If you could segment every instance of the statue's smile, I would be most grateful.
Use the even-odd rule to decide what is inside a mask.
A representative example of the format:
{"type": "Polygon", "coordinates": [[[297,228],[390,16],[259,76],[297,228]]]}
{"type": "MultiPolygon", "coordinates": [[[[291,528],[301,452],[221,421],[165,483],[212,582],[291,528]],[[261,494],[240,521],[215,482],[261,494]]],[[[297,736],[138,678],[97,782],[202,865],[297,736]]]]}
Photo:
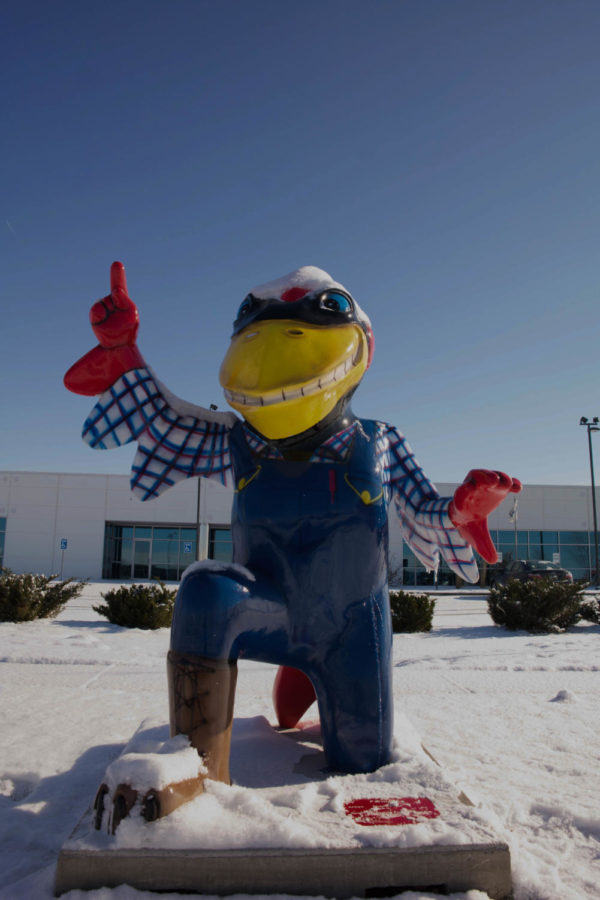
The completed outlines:
{"type": "Polygon", "coordinates": [[[227,402],[237,410],[260,432],[270,438],[283,438],[302,433],[325,418],[345,395],[358,384],[365,370],[368,353],[363,330],[355,322],[328,326],[299,322],[291,318],[271,319],[253,323],[234,335],[220,371],[220,378],[227,402]]]}

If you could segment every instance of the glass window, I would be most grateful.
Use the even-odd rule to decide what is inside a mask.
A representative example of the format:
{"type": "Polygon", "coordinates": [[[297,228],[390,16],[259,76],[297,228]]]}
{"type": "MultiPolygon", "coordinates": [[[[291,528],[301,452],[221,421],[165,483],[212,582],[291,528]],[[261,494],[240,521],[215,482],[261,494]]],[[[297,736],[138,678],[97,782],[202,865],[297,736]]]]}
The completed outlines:
{"type": "Polygon", "coordinates": [[[136,539],[139,538],[148,538],[148,539],[152,537],[152,527],[140,526],[135,526],[135,535],[136,539]]]}
{"type": "Polygon", "coordinates": [[[541,541],[544,545],[547,542],[554,544],[558,544],[558,532],[554,531],[542,531],[540,533],[541,537],[541,541]]]}
{"type": "Polygon", "coordinates": [[[153,536],[154,540],[179,540],[179,527],[154,527],[153,532],[153,536]]]}
{"type": "Polygon", "coordinates": [[[111,536],[118,539],[125,538],[129,539],[133,537],[133,526],[110,525],[106,527],[110,532],[111,536]]]}
{"type": "MultiPolygon", "coordinates": [[[[498,541],[501,543],[512,543],[514,546],[515,538],[515,532],[513,528],[512,530],[498,530],[498,541]]],[[[517,530],[517,542],[526,546],[528,539],[528,532],[517,530]]]]}
{"type": "Polygon", "coordinates": [[[209,558],[224,562],[230,562],[233,557],[233,551],[231,535],[231,529],[227,528],[211,528],[209,534],[209,548],[208,552],[209,558]]]}
{"type": "Polygon", "coordinates": [[[581,531],[560,531],[560,544],[579,544],[588,545],[588,533],[581,531]]]}
{"type": "Polygon", "coordinates": [[[403,546],[403,563],[404,567],[417,567],[421,565],[417,559],[414,553],[409,549],[408,545],[404,543],[403,546]]]}
{"type": "Polygon", "coordinates": [[[108,565],[108,571],[104,577],[116,579],[131,579],[132,573],[133,541],[126,539],[121,541],[119,540],[114,541],[113,550],[113,555],[108,565]]]}
{"type": "Polygon", "coordinates": [[[180,528],[180,539],[183,541],[193,541],[195,544],[197,530],[196,528],[180,528]]]}
{"type": "Polygon", "coordinates": [[[565,568],[572,571],[575,578],[574,569],[588,569],[590,564],[589,555],[589,550],[587,546],[567,545],[561,544],[560,553],[560,565],[565,568]]]}
{"type": "Polygon", "coordinates": [[[232,562],[232,545],[224,543],[215,543],[210,558],[217,561],[224,562],[232,562]]]}

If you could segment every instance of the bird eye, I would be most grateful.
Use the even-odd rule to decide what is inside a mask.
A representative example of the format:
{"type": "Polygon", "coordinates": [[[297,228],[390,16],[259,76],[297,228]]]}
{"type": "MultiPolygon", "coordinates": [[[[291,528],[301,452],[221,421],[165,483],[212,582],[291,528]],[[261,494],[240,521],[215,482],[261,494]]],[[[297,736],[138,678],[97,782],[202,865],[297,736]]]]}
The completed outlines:
{"type": "Polygon", "coordinates": [[[340,293],[331,291],[324,294],[320,298],[320,304],[321,308],[334,312],[347,312],[351,310],[351,302],[346,296],[340,293]]]}
{"type": "Polygon", "coordinates": [[[242,302],[238,310],[237,317],[235,318],[239,319],[243,317],[249,313],[252,307],[253,303],[253,297],[249,294],[242,302]]]}

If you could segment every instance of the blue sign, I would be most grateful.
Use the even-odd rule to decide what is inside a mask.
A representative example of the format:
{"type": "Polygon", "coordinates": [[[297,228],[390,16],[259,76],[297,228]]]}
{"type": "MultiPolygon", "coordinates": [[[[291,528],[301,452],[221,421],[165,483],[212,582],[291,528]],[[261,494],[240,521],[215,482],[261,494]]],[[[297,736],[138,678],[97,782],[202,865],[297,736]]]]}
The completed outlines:
{"type": "Polygon", "coordinates": [[[65,537],[60,540],[60,548],[61,550],[65,550],[67,549],[68,541],[65,537]]]}
{"type": "Polygon", "coordinates": [[[183,545],[183,552],[186,553],[191,553],[192,551],[192,542],[184,542],[183,545]]]}

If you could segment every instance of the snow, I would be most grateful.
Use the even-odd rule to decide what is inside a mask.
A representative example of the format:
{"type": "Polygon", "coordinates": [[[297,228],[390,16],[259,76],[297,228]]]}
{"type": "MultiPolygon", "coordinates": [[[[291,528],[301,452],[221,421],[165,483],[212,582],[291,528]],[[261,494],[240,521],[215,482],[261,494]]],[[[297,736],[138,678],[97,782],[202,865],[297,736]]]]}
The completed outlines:
{"type": "Polygon", "coordinates": [[[153,733],[153,729],[144,729],[144,722],[121,755],[108,766],[104,778],[107,788],[112,792],[121,784],[135,785],[136,790],[143,794],[151,789],[159,790],[171,784],[195,778],[208,772],[202,761],[185,736],[181,735],[169,738],[168,728],[161,730],[159,734],[153,733]]]}
{"type": "Polygon", "coordinates": [[[300,287],[309,291],[325,290],[335,288],[346,290],[342,284],[336,281],[324,270],[315,266],[303,266],[281,277],[254,287],[251,292],[256,298],[269,299],[278,298],[288,290],[294,287],[300,287]]]}
{"type": "MultiPolygon", "coordinates": [[[[272,730],[271,689],[275,668],[250,661],[240,662],[232,759],[233,788],[211,782],[206,794],[174,813],[171,820],[148,824],[132,820],[122,823],[116,837],[122,846],[182,844],[202,817],[211,818],[210,839],[216,847],[227,830],[240,845],[310,846],[317,837],[306,825],[315,809],[337,814],[349,797],[378,796],[388,785],[419,779],[438,807],[447,793],[466,794],[475,806],[458,805],[469,830],[494,836],[510,844],[516,900],[586,900],[599,897],[600,823],[598,781],[599,748],[598,645],[600,626],[583,622],[565,634],[537,636],[500,630],[491,623],[483,595],[472,590],[459,594],[439,591],[432,633],[394,636],[396,743],[393,763],[373,775],[338,779],[321,772],[315,707],[309,711],[305,728],[296,739],[272,730]]],[[[114,627],[92,610],[107,584],[91,584],[53,621],[0,625],[0,659],[3,671],[0,692],[0,899],[5,900],[51,900],[56,857],[97,790],[108,766],[118,758],[136,731],[166,758],[182,759],[189,752],[182,737],[169,742],[165,662],[169,630],[145,631],[114,627]]],[[[446,842],[454,812],[449,805],[436,820],[399,829],[363,828],[363,838],[379,846],[414,841],[422,830],[446,842]]],[[[151,900],[154,895],[124,887],[63,895],[69,900],[151,900]]],[[[340,840],[352,847],[357,828],[349,817],[340,840]]],[[[453,900],[487,900],[480,891],[451,895],[453,900]]],[[[434,895],[405,891],[403,900],[420,900],[434,895]]],[[[318,838],[333,840],[330,827],[318,838]]],[[[140,754],[144,741],[128,749],[140,754]]]]}

